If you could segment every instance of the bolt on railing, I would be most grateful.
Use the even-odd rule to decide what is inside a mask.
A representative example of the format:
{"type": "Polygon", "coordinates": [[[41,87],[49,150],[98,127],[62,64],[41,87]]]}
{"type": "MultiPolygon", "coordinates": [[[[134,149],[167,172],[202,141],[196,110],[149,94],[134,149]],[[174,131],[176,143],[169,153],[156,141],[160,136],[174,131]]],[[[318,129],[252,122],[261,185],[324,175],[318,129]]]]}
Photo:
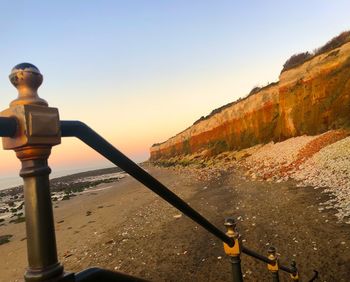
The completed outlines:
{"type": "Polygon", "coordinates": [[[243,277],[241,267],[241,263],[240,254],[244,253],[256,259],[267,263],[267,268],[271,273],[273,282],[279,282],[279,277],[278,272],[279,268],[284,271],[290,274],[291,278],[295,281],[299,281],[298,271],[296,267],[296,264],[293,260],[291,269],[279,264],[275,247],[270,246],[268,250],[268,256],[266,257],[253,251],[242,245],[240,239],[240,235],[237,230],[235,221],[233,217],[229,217],[225,219],[224,225],[227,229],[226,235],[234,239],[234,246],[231,247],[224,243],[224,250],[226,254],[230,257],[230,261],[232,265],[232,278],[234,282],[239,282],[243,281],[243,277]]]}
{"type": "Polygon", "coordinates": [[[51,200],[50,195],[49,175],[51,171],[47,163],[52,146],[60,144],[61,137],[77,137],[100,154],[122,169],[186,215],[224,243],[225,251],[231,258],[234,281],[243,281],[240,263],[240,256],[241,252],[267,263],[271,272],[277,272],[273,277],[278,277],[278,268],[291,274],[294,280],[298,281],[298,274],[295,264],[290,268],[278,264],[278,260],[270,254],[270,258],[263,256],[241,245],[239,241],[239,235],[235,228],[234,219],[228,219],[224,222],[227,229],[226,234],[215,226],[160,182],[124,155],[84,123],[77,121],[59,121],[58,109],[49,107],[46,101],[40,98],[37,93],[37,89],[42,84],[43,77],[38,69],[34,65],[23,63],[14,67],[10,75],[11,82],[18,90],[20,96],[10,104],[10,108],[0,113],[0,135],[3,139],[3,146],[5,150],[13,149],[23,165],[19,175],[24,178],[24,186],[27,240],[28,268],[25,274],[25,281],[89,281],[144,281],[144,280],[123,274],[96,268],[89,269],[77,274],[68,274],[63,271],[63,266],[58,262],[51,200]]]}
{"type": "Polygon", "coordinates": [[[233,218],[230,217],[225,219],[224,225],[227,229],[226,235],[234,239],[234,244],[232,247],[227,245],[228,244],[224,243],[224,250],[227,255],[230,256],[230,261],[232,265],[232,275],[233,281],[238,282],[239,282],[243,281],[243,277],[241,267],[241,261],[240,256],[241,250],[239,242],[239,235],[236,228],[236,224],[233,218]]]}

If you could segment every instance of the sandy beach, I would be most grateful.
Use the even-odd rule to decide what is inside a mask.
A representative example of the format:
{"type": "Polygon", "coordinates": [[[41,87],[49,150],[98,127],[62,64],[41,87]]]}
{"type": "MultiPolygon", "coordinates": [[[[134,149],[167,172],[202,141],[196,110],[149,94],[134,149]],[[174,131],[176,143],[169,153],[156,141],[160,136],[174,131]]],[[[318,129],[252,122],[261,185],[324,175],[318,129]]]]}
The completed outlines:
{"type": "MultiPolygon", "coordinates": [[[[126,177],[117,182],[101,184],[68,201],[54,202],[54,210],[56,233],[59,258],[64,265],[66,271],[78,271],[91,266],[97,266],[130,274],[154,281],[230,281],[230,264],[223,251],[222,243],[130,177],[126,177]]],[[[319,210],[320,204],[329,200],[329,196],[309,187],[298,187],[292,182],[276,183],[247,180],[244,176],[234,171],[226,172],[204,181],[198,178],[195,172],[190,169],[146,167],[150,172],[215,224],[223,229],[223,221],[225,216],[233,216],[238,219],[238,227],[245,245],[250,248],[265,254],[269,245],[275,246],[280,254],[280,261],[288,266],[293,258],[298,264],[303,281],[312,278],[314,268],[318,270],[321,281],[348,281],[350,253],[349,225],[337,222],[334,210],[329,209],[319,210]]],[[[24,223],[12,224],[0,226],[0,234],[12,234],[10,242],[0,246],[1,281],[21,281],[26,265],[26,245],[24,223]]],[[[267,281],[270,277],[265,265],[242,254],[242,266],[246,281],[267,281]]],[[[281,273],[281,281],[289,281],[289,275],[281,273]]]]}

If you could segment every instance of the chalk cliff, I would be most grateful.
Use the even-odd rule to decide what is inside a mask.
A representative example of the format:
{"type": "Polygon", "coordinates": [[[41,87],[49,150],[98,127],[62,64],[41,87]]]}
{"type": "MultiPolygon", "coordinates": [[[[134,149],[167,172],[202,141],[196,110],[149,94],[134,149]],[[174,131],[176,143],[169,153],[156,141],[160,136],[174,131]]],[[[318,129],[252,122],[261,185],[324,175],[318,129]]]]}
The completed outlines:
{"type": "Polygon", "coordinates": [[[182,132],[162,143],[153,145],[150,150],[151,160],[165,159],[173,156],[205,151],[215,154],[228,150],[236,150],[246,148],[261,143],[266,143],[272,141],[281,141],[288,138],[301,135],[315,135],[331,129],[350,127],[350,42],[332,50],[313,57],[302,64],[281,73],[278,82],[268,85],[248,97],[221,109],[205,118],[203,118],[182,132]]]}

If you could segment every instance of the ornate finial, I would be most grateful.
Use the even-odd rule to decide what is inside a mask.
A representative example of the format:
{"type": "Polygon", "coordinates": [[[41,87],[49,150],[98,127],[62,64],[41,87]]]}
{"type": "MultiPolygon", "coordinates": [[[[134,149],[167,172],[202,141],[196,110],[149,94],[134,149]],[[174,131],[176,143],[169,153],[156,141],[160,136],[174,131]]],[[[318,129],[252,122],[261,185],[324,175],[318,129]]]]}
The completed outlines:
{"type": "Polygon", "coordinates": [[[39,97],[37,93],[37,89],[39,88],[42,83],[43,79],[42,75],[37,67],[29,63],[22,63],[17,65],[13,68],[9,77],[11,82],[18,90],[19,95],[17,99],[11,102],[10,106],[28,104],[32,104],[44,106],[48,106],[47,102],[39,97]]]}
{"type": "Polygon", "coordinates": [[[235,221],[233,217],[229,217],[225,218],[224,226],[229,227],[236,227],[236,225],[235,221]]]}
{"type": "Polygon", "coordinates": [[[239,257],[240,253],[240,244],[239,240],[240,236],[238,232],[237,233],[236,225],[235,221],[233,217],[227,217],[224,222],[224,226],[225,226],[227,230],[226,235],[232,239],[232,241],[230,245],[224,243],[224,250],[226,254],[232,257],[239,257]]]}
{"type": "Polygon", "coordinates": [[[225,219],[224,225],[227,229],[227,233],[226,234],[230,237],[235,237],[238,233],[236,235],[236,225],[235,221],[233,217],[228,217],[226,218],[225,219]]]}
{"type": "Polygon", "coordinates": [[[269,247],[267,253],[268,251],[268,255],[271,255],[276,256],[276,248],[272,246],[269,247]]]}
{"type": "Polygon", "coordinates": [[[292,260],[291,265],[292,268],[296,268],[296,264],[295,260],[292,260]]]}

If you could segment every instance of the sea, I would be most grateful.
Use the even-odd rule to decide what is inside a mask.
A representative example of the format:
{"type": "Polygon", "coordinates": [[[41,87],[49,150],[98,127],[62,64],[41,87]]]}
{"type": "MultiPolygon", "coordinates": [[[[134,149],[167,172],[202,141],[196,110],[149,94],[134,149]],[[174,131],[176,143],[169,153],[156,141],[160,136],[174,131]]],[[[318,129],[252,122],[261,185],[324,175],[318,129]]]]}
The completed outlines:
{"type": "MultiPolygon", "coordinates": [[[[56,178],[73,174],[83,172],[89,171],[93,170],[107,168],[105,167],[96,167],[92,168],[90,167],[88,168],[64,169],[58,170],[57,169],[53,170],[51,174],[50,175],[50,179],[56,178]]],[[[22,179],[19,175],[17,176],[7,176],[9,177],[4,176],[0,176],[0,191],[3,190],[17,186],[24,184],[22,179]]]]}

